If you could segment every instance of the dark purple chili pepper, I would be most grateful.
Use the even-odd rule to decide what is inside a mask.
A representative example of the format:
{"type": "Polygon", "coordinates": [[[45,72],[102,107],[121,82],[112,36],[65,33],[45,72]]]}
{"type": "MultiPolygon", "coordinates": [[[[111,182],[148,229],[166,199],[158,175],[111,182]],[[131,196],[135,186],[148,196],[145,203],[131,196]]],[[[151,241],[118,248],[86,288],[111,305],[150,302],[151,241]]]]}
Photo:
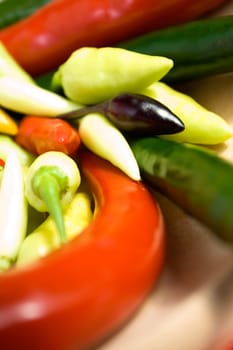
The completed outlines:
{"type": "Polygon", "coordinates": [[[152,135],[171,134],[183,131],[185,127],[182,121],[168,108],[163,104],[156,100],[145,95],[128,93],[124,93],[96,105],[84,107],[58,116],[60,118],[71,120],[75,120],[84,116],[90,113],[96,112],[104,114],[114,125],[122,131],[126,131],[127,133],[141,135],[152,135]]]}

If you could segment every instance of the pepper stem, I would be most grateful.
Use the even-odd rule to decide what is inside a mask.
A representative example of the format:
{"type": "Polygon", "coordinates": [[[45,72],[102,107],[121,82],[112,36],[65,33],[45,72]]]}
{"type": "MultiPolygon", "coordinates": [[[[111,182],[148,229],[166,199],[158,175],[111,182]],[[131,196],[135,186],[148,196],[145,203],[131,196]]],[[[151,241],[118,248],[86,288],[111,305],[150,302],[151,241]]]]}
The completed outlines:
{"type": "Polygon", "coordinates": [[[60,237],[61,243],[65,243],[67,241],[67,237],[65,229],[63,213],[60,198],[61,188],[59,182],[53,174],[47,173],[43,173],[40,177],[39,182],[37,181],[36,191],[40,197],[46,204],[49,212],[53,218],[58,230],[60,237]]]}

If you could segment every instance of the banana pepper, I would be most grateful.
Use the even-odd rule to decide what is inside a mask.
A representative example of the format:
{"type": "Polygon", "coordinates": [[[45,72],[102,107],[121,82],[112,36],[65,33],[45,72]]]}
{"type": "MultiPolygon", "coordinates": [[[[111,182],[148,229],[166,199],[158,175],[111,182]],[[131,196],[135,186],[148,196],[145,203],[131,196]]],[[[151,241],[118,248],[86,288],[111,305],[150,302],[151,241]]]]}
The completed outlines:
{"type": "Polygon", "coordinates": [[[13,135],[12,136],[17,134],[18,128],[17,124],[13,118],[6,112],[2,109],[0,107],[0,133],[11,135],[13,135]]]}

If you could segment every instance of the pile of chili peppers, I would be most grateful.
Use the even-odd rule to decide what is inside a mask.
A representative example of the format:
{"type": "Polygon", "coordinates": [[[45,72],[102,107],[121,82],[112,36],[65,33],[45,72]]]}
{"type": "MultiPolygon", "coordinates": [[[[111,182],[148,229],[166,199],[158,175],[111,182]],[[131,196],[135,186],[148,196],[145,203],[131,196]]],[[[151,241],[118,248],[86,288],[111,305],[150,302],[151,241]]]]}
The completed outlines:
{"type": "MultiPolygon", "coordinates": [[[[39,260],[21,267],[13,268],[0,277],[0,347],[5,350],[16,348],[20,344],[20,348],[40,350],[53,349],[59,350],[78,349],[88,349],[95,346],[127,320],[142,302],[154,284],[162,269],[165,251],[165,231],[163,217],[157,203],[143,183],[132,179],[108,162],[86,150],[80,142],[80,137],[76,129],[64,120],[42,118],[27,115],[19,125],[13,123],[6,117],[4,122],[9,123],[7,133],[16,137],[16,141],[32,154],[41,155],[54,150],[70,157],[74,163],[79,165],[82,178],[92,193],[97,209],[85,228],[81,228],[81,234],[74,237],[61,247],[55,241],[55,251],[39,260]]],[[[55,0],[25,20],[0,31],[0,39],[25,70],[33,75],[44,73],[64,62],[72,51],[82,46],[106,46],[153,29],[188,20],[197,17],[224,1],[218,0],[197,2],[181,1],[169,2],[141,1],[118,2],[96,1],[55,0]]],[[[67,179],[59,173],[58,181],[63,194],[67,179]]],[[[0,166],[4,169],[6,160],[0,160],[0,166]]],[[[178,119],[179,128],[183,129],[183,123],[178,119]]],[[[57,169],[52,169],[52,175],[57,174],[57,169]]],[[[64,233],[64,226],[60,231],[64,233]]]]}
{"type": "MultiPolygon", "coordinates": [[[[0,204],[0,214],[1,222],[6,222],[0,236],[2,243],[0,249],[0,268],[7,271],[0,276],[0,345],[5,349],[12,349],[17,344],[26,349],[71,349],[75,347],[85,349],[95,345],[125,322],[142,302],[153,286],[161,271],[163,265],[165,252],[165,231],[163,217],[156,200],[141,181],[139,174],[133,179],[107,161],[86,150],[81,140],[86,140],[88,131],[94,129],[92,140],[101,140],[110,133],[111,138],[123,154],[128,154],[129,147],[118,130],[108,121],[97,113],[93,113],[93,105],[91,113],[81,111],[92,119],[87,129],[83,122],[87,117],[81,118],[79,133],[76,126],[70,124],[63,119],[29,115],[22,117],[17,125],[17,132],[13,140],[5,142],[5,153],[6,159],[3,165],[3,175],[1,179],[0,204]],[[27,219],[31,217],[27,207],[40,213],[48,212],[51,216],[41,217],[34,230],[27,232],[25,227],[27,219]],[[26,152],[27,164],[23,164],[17,152],[26,152]],[[7,212],[9,208],[19,214],[12,220],[7,212]],[[82,185],[89,190],[85,194],[91,196],[90,200],[83,197],[82,185]],[[102,134],[96,133],[96,125],[101,125],[102,134]],[[75,197],[75,193],[82,196],[79,200],[75,197]],[[93,128],[94,119],[98,121],[93,128]],[[16,202],[20,211],[14,207],[16,202]],[[94,211],[91,209],[95,201],[94,211]]],[[[159,130],[158,126],[169,133],[183,130],[184,126],[180,119],[161,103],[140,95],[129,94],[121,95],[96,106],[96,110],[104,111],[124,126],[124,114],[127,127],[135,119],[131,113],[134,106],[137,133],[142,120],[142,127],[154,132],[159,130]]],[[[34,85],[21,79],[15,80],[21,86],[22,82],[30,87],[34,85]]],[[[80,118],[74,114],[80,112],[80,108],[68,117],[80,118]]],[[[123,161],[126,169],[130,165],[123,161]]]]}

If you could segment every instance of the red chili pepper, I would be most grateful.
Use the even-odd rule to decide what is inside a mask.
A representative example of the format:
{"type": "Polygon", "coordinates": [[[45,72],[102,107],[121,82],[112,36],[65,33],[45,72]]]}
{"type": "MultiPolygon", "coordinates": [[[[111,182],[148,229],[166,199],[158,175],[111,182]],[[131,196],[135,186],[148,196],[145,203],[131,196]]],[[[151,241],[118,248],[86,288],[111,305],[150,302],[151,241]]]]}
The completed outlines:
{"type": "Polygon", "coordinates": [[[18,128],[18,133],[16,136],[16,142],[32,153],[38,155],[48,151],[60,151],[66,154],[70,155],[74,155],[77,151],[80,145],[80,137],[78,131],[74,128],[67,122],[58,118],[51,118],[32,116],[26,116],[20,121],[18,128]]]}
{"type": "Polygon", "coordinates": [[[0,168],[3,167],[4,167],[5,163],[5,161],[4,160],[0,158],[0,168]]]}
{"type": "Polygon", "coordinates": [[[107,46],[132,37],[144,33],[167,26],[191,20],[200,16],[224,2],[224,0],[204,0],[200,1],[190,0],[177,0],[173,1],[167,0],[133,0],[129,1],[85,0],[54,0],[27,18],[11,26],[0,31],[0,39],[11,53],[22,66],[27,71],[34,76],[44,73],[55,68],[67,59],[71,52],[80,47],[85,46],[107,46]]]}
{"type": "Polygon", "coordinates": [[[89,181],[98,203],[98,212],[91,224],[79,235],[61,248],[50,255],[29,266],[12,270],[0,276],[0,349],[11,350],[19,347],[25,350],[46,350],[89,349],[121,326],[133,313],[142,302],[154,284],[161,271],[164,257],[164,222],[159,208],[150,193],[141,182],[137,182],[132,180],[106,161],[90,153],[82,153],[80,165],[83,172],[89,181]]]}

